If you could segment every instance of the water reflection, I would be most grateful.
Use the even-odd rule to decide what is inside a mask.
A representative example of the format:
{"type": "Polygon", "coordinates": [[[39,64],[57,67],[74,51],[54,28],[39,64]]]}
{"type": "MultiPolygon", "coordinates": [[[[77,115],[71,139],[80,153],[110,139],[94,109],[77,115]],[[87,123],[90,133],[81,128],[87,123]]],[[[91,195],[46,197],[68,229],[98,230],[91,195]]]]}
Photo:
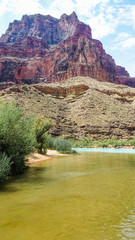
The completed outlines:
{"type": "Polygon", "coordinates": [[[112,239],[119,240],[129,240],[135,239],[135,212],[134,208],[135,200],[135,163],[134,161],[135,155],[127,154],[95,153],[82,153],[81,155],[58,158],[32,165],[30,169],[25,174],[18,177],[13,181],[5,185],[0,194],[0,236],[2,240],[25,240],[29,239],[36,240],[40,240],[44,239],[51,240],[108,240],[112,239]]]}
{"type": "Polygon", "coordinates": [[[121,237],[122,240],[126,240],[128,239],[132,240],[132,239],[134,240],[135,238],[135,209],[131,210],[129,215],[127,215],[125,219],[124,218],[121,224],[122,225],[115,226],[117,233],[118,231],[117,236],[121,237]]]}

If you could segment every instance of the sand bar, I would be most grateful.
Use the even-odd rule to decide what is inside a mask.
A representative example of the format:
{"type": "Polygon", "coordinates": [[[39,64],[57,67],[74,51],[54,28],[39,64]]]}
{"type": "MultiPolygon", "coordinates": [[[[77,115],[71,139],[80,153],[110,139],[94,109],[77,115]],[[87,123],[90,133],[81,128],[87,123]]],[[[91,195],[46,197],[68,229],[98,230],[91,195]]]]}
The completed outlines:
{"type": "Polygon", "coordinates": [[[28,162],[29,164],[36,163],[38,162],[47,160],[54,157],[61,156],[66,156],[66,154],[62,154],[55,150],[47,150],[47,154],[43,155],[45,154],[40,154],[36,152],[29,154],[28,158],[28,162]]]}

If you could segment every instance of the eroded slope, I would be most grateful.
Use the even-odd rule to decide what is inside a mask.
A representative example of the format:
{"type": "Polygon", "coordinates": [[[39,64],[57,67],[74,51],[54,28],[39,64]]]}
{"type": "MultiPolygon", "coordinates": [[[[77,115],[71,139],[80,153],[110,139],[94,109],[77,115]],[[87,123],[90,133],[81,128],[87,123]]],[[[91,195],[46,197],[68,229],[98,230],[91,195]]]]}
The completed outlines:
{"type": "Polygon", "coordinates": [[[111,83],[101,82],[90,78],[80,77],[76,77],[59,83],[47,84],[43,84],[32,86],[22,85],[24,86],[15,86],[3,91],[2,94],[5,99],[15,99],[16,103],[24,108],[26,112],[37,114],[45,118],[49,118],[53,120],[54,126],[50,133],[56,136],[62,135],[65,137],[81,138],[88,135],[94,139],[105,138],[115,136],[118,138],[132,138],[135,134],[135,89],[120,85],[116,85],[111,83]]]}

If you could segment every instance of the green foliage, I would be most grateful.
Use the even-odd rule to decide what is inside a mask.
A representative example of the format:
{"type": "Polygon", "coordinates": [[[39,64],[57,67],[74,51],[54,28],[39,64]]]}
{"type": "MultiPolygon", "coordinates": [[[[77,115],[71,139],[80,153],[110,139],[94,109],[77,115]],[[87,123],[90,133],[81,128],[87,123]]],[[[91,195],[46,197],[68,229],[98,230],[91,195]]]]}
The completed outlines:
{"type": "MultiPolygon", "coordinates": [[[[12,102],[5,102],[1,100],[0,103],[0,155],[2,156],[1,160],[2,162],[4,161],[8,164],[8,159],[10,159],[9,163],[10,167],[10,175],[15,175],[19,173],[23,172],[26,166],[26,161],[25,156],[27,155],[34,150],[34,147],[32,147],[36,145],[34,118],[31,116],[26,116],[24,117],[23,111],[12,102]],[[4,156],[3,154],[5,154],[5,158],[4,156]]],[[[4,167],[4,163],[0,163],[3,164],[4,167]]]]}
{"type": "Polygon", "coordinates": [[[23,110],[18,107],[12,102],[6,102],[0,99],[0,182],[3,182],[9,176],[15,175],[23,172],[26,167],[26,161],[27,163],[26,157],[29,153],[37,149],[39,153],[46,153],[47,147],[58,150],[63,153],[73,153],[72,146],[70,142],[64,139],[59,139],[53,138],[47,134],[47,132],[53,124],[49,121],[45,121],[40,118],[36,119],[32,116],[25,116],[23,110]]]}
{"type": "Polygon", "coordinates": [[[135,147],[135,138],[134,138],[130,140],[129,139],[129,144],[134,147],[135,147]]]}
{"type": "Polygon", "coordinates": [[[47,134],[47,131],[52,127],[52,123],[50,121],[46,121],[40,118],[39,117],[36,121],[36,131],[37,149],[38,153],[45,154],[47,150],[47,148],[52,149],[54,149],[62,153],[74,153],[76,152],[72,150],[72,146],[71,142],[65,139],[55,138],[50,135],[47,134]]]}
{"type": "Polygon", "coordinates": [[[60,152],[65,153],[70,153],[72,149],[72,145],[68,140],[64,139],[55,139],[54,145],[55,143],[55,149],[60,152]]]}
{"type": "Polygon", "coordinates": [[[93,141],[86,138],[85,138],[81,141],[72,141],[73,145],[73,147],[107,147],[105,148],[110,147],[114,147],[114,148],[118,147],[131,146],[135,146],[135,139],[129,140],[123,139],[119,139],[119,140],[114,137],[113,137],[109,139],[101,140],[93,141]]]}
{"type": "Polygon", "coordinates": [[[11,167],[10,158],[7,157],[5,153],[2,153],[0,156],[0,182],[2,182],[6,180],[8,175],[9,175],[11,167]]]}
{"type": "Polygon", "coordinates": [[[108,141],[104,140],[104,141],[99,140],[101,141],[96,141],[94,142],[97,147],[104,147],[102,148],[107,147],[109,146],[109,145],[108,141]]]}
{"type": "Polygon", "coordinates": [[[54,149],[62,153],[67,154],[74,154],[77,152],[73,150],[72,149],[72,143],[69,141],[65,139],[59,138],[54,138],[48,135],[47,138],[47,148],[54,149]]]}
{"type": "Polygon", "coordinates": [[[110,145],[114,147],[121,147],[129,145],[129,141],[125,139],[120,139],[118,140],[113,137],[112,138],[107,140],[109,146],[110,145]]]}
{"type": "Polygon", "coordinates": [[[73,147],[77,148],[78,147],[87,147],[85,148],[90,147],[94,144],[93,143],[92,140],[85,137],[86,138],[84,138],[80,141],[76,141],[72,139],[70,139],[71,142],[73,147]]]}
{"type": "Polygon", "coordinates": [[[36,121],[36,133],[37,149],[38,153],[43,154],[45,154],[47,150],[47,134],[46,132],[51,128],[52,124],[50,121],[46,121],[40,118],[39,117],[36,121]]]}
{"type": "Polygon", "coordinates": [[[47,148],[50,149],[55,149],[55,138],[50,135],[47,135],[47,148]]]}

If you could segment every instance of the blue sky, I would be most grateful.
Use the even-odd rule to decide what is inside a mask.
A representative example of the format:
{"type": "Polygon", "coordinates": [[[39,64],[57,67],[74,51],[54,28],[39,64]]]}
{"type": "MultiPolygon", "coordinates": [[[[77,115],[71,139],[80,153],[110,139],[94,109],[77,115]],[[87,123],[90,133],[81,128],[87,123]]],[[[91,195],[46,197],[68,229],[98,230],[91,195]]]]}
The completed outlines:
{"type": "Polygon", "coordinates": [[[16,19],[20,20],[23,14],[31,14],[40,13],[46,15],[50,14],[54,17],[58,18],[64,13],[70,14],[75,11],[79,19],[84,22],[90,25],[92,32],[93,38],[98,39],[103,43],[103,46],[107,53],[111,55],[114,59],[117,65],[121,65],[127,69],[131,76],[135,76],[135,0],[65,0],[67,1],[59,0],[0,0],[0,35],[4,33],[8,27],[9,23],[16,19]]]}

